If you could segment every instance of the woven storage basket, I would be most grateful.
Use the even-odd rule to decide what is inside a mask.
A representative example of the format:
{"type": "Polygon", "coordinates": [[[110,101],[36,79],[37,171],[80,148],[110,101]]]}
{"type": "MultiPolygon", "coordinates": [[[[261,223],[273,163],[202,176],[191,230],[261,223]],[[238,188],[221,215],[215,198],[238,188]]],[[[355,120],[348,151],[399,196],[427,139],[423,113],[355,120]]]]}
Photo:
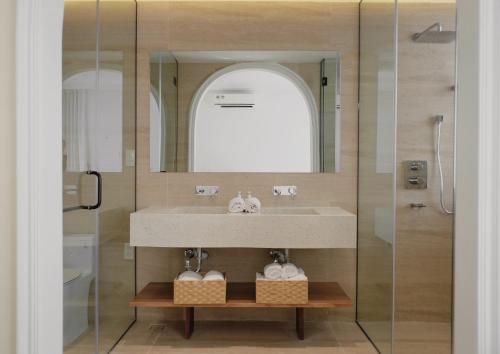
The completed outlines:
{"type": "Polygon", "coordinates": [[[201,304],[226,304],[226,288],[227,280],[224,272],[224,280],[202,281],[179,281],[177,276],[174,282],[174,304],[196,305],[201,304]]]}
{"type": "Polygon", "coordinates": [[[256,280],[256,303],[263,304],[278,304],[285,305],[308,304],[308,280],[300,281],[274,280],[256,280]]]}

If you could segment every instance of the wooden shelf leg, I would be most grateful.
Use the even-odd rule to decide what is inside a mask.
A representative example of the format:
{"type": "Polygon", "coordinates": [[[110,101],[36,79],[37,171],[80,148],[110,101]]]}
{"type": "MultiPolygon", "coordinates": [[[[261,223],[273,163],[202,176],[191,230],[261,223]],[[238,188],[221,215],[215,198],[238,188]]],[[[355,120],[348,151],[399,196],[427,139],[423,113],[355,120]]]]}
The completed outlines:
{"type": "Polygon", "coordinates": [[[296,329],[297,335],[299,340],[304,340],[304,308],[301,308],[297,307],[296,310],[296,329]]]}
{"type": "Polygon", "coordinates": [[[194,307],[192,307],[190,313],[191,317],[190,315],[190,330],[191,334],[193,333],[194,329],[194,314],[195,310],[194,307]]]}
{"type": "Polygon", "coordinates": [[[194,308],[192,307],[185,307],[184,309],[183,307],[184,313],[184,333],[183,335],[185,339],[189,339],[191,336],[193,332],[194,328],[194,308]]]}

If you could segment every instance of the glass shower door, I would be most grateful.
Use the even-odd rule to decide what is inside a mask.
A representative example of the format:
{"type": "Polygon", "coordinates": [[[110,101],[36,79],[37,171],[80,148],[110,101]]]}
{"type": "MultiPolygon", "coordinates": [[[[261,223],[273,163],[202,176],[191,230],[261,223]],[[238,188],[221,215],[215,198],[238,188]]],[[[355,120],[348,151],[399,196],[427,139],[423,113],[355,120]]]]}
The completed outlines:
{"type": "Polygon", "coordinates": [[[135,291],[135,250],[129,247],[129,216],[135,209],[135,1],[114,2],[66,1],[65,6],[63,38],[63,179],[64,211],[63,215],[64,243],[64,353],[108,353],[135,320],[135,311],[127,306],[135,291]]]}
{"type": "Polygon", "coordinates": [[[395,70],[396,66],[395,39],[395,1],[363,0],[360,6],[360,76],[359,99],[359,173],[358,206],[358,261],[357,320],[361,327],[382,354],[391,353],[393,317],[393,273],[395,229],[395,136],[396,123],[395,100],[395,70]]]}
{"type": "Polygon", "coordinates": [[[99,218],[97,198],[98,186],[95,174],[86,174],[90,169],[90,141],[89,118],[95,115],[97,108],[96,98],[98,85],[98,75],[96,62],[97,54],[97,17],[95,0],[85,2],[65,2],[63,41],[63,98],[63,167],[63,272],[64,276],[63,295],[63,341],[64,353],[95,353],[98,337],[98,323],[97,319],[98,301],[98,260],[99,218]]]}
{"type": "Polygon", "coordinates": [[[135,115],[136,78],[135,74],[136,62],[136,2],[129,0],[121,1],[99,1],[99,95],[98,114],[101,118],[99,146],[99,156],[107,156],[99,161],[102,174],[105,197],[100,210],[99,245],[99,344],[98,353],[108,353],[123,334],[135,320],[135,310],[127,305],[135,294],[135,250],[130,247],[129,216],[135,209],[135,115]]]}

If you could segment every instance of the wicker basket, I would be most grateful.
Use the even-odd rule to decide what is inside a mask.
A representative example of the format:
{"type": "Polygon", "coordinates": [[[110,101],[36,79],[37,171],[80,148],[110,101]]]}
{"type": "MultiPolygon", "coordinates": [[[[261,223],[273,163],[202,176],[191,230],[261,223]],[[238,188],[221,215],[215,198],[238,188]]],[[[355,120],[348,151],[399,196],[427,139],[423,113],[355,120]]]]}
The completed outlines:
{"type": "Polygon", "coordinates": [[[308,280],[300,281],[274,280],[264,280],[256,279],[256,303],[263,304],[274,304],[289,305],[308,304],[308,280]]]}
{"type": "Polygon", "coordinates": [[[202,281],[179,281],[177,276],[174,282],[174,304],[185,305],[196,305],[203,304],[207,305],[214,304],[226,304],[226,286],[227,282],[226,275],[224,272],[224,280],[202,281]]]}

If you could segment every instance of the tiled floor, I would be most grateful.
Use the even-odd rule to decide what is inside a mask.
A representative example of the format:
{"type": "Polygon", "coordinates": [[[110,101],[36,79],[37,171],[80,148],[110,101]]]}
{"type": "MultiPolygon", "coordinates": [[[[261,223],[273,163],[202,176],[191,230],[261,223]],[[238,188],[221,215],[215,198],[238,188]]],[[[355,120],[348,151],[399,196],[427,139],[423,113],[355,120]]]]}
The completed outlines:
{"type": "Polygon", "coordinates": [[[306,337],[305,341],[299,341],[295,334],[294,323],[274,322],[203,322],[196,322],[195,330],[190,340],[183,339],[181,335],[182,324],[178,322],[167,322],[152,326],[150,323],[140,322],[135,324],[116,347],[112,354],[243,354],[373,354],[377,353],[355,323],[346,322],[306,322],[306,337]]]}

